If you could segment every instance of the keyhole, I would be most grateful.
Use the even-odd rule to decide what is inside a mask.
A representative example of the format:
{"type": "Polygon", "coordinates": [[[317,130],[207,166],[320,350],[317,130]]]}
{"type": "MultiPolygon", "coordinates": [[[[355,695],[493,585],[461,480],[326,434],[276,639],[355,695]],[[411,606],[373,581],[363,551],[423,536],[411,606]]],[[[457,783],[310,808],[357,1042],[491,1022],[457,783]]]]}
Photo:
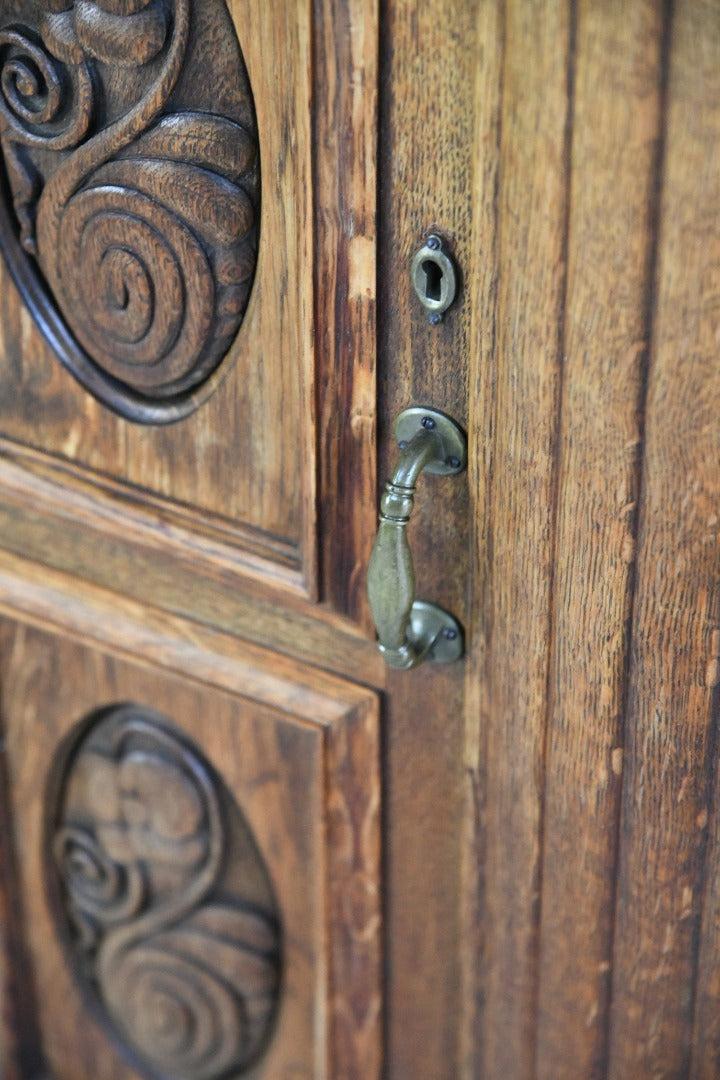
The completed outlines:
{"type": "Polygon", "coordinates": [[[451,259],[443,248],[443,243],[439,236],[432,234],[427,239],[424,245],[415,253],[411,266],[411,281],[419,301],[428,313],[432,325],[437,325],[441,322],[443,313],[447,310],[454,300],[456,291],[456,275],[455,268],[451,259]]]}
{"type": "Polygon", "coordinates": [[[442,292],[443,270],[434,260],[425,260],[422,264],[422,269],[425,275],[425,295],[428,300],[437,302],[441,300],[442,296],[442,292]]]}

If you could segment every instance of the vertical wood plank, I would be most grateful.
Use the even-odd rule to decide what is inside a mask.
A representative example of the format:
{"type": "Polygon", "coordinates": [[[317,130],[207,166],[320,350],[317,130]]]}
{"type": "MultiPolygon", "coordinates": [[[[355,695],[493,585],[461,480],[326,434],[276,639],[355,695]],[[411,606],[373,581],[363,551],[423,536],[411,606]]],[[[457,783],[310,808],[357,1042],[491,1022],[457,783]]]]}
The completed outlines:
{"type": "Polygon", "coordinates": [[[330,889],[329,920],[333,947],[329,950],[332,1074],[352,1080],[381,1080],[383,1060],[382,1033],[382,983],[381,898],[379,886],[381,875],[379,732],[377,701],[373,701],[357,708],[326,735],[327,837],[330,889]]]}
{"type": "MultiPolygon", "coordinates": [[[[708,771],[710,776],[708,818],[707,861],[702,899],[702,918],[699,942],[699,954],[689,1080],[715,1080],[720,1074],[720,788],[718,784],[720,773],[718,766],[717,698],[720,668],[720,631],[715,634],[713,644],[714,662],[718,670],[713,672],[715,693],[713,715],[713,729],[709,738],[708,771]]],[[[700,810],[700,823],[704,822],[700,810]]]]}
{"type": "MultiPolygon", "coordinates": [[[[693,132],[703,164],[699,188],[702,199],[686,203],[685,212],[699,215],[694,230],[705,233],[702,245],[696,238],[694,256],[701,274],[700,285],[703,302],[701,310],[710,351],[712,329],[717,343],[717,316],[718,278],[720,274],[720,227],[717,214],[717,194],[720,183],[720,157],[717,148],[720,131],[720,21],[715,5],[704,4],[684,32],[693,40],[703,37],[703,63],[692,79],[688,75],[681,82],[682,93],[693,116],[693,132]]],[[[707,763],[709,804],[706,811],[701,810],[699,821],[702,826],[704,812],[708,815],[707,861],[705,869],[690,1074],[691,1080],[714,1080],[720,1073],[720,772],[718,766],[718,687],[720,683],[720,629],[713,632],[707,675],[708,684],[713,690],[711,724],[708,743],[707,763]]],[[[678,36],[683,30],[682,18],[688,19],[682,6],[678,12],[678,36]]],[[[712,534],[716,546],[715,526],[711,526],[712,534]]]]}
{"type": "MultiPolygon", "coordinates": [[[[382,5],[381,62],[379,284],[379,482],[390,476],[398,455],[392,428],[399,410],[411,405],[433,405],[466,423],[468,329],[475,285],[465,278],[472,259],[472,211],[470,190],[476,133],[473,103],[477,58],[476,26],[483,3],[479,0],[388,0],[382,5]],[[438,326],[432,326],[412,287],[409,273],[413,256],[431,230],[443,234],[468,286],[438,326]]],[[[460,856],[462,835],[463,699],[463,664],[449,665],[444,669],[426,664],[412,672],[389,674],[385,754],[386,763],[388,1002],[389,1047],[386,1069],[388,1077],[431,1077],[435,1080],[457,1080],[459,1072],[462,956],[460,856]]],[[[454,480],[422,476],[410,526],[419,597],[439,603],[465,622],[467,579],[466,554],[468,512],[465,476],[454,480]]]]}
{"type": "Polygon", "coordinates": [[[537,1076],[549,1080],[604,1077],[606,1059],[615,873],[622,767],[622,718],[626,701],[628,632],[631,610],[646,364],[648,307],[660,127],[662,7],[654,0],[636,2],[580,0],[577,9],[565,337],[552,654],[549,691],[541,913],[541,941],[537,1076]]]}
{"type": "Polygon", "coordinates": [[[4,730],[0,726],[0,1002],[4,1006],[0,1011],[0,1060],[3,1080],[23,1080],[39,1076],[43,1067],[39,1035],[35,1019],[35,996],[24,938],[22,911],[17,878],[15,853],[12,841],[11,814],[4,730]]]}
{"type": "Polygon", "coordinates": [[[565,274],[567,176],[568,77],[571,31],[569,5],[564,2],[516,2],[505,4],[505,54],[502,91],[498,261],[497,387],[491,499],[488,650],[484,752],[486,776],[485,943],[482,989],[484,1004],[482,1076],[519,1080],[534,1076],[537,955],[545,733],[550,632],[556,452],[561,378],[560,356],[565,274]]]}
{"type": "Polygon", "coordinates": [[[677,0],[672,23],[664,187],[662,201],[655,321],[648,392],[645,465],[638,545],[637,591],[631,653],[631,677],[626,743],[613,982],[610,1077],[637,1080],[688,1075],[708,810],[708,773],[718,661],[720,551],[717,540],[720,499],[720,380],[718,376],[718,311],[720,307],[720,229],[717,222],[720,173],[720,9],[711,0],[677,0]]]}
{"type": "Polygon", "coordinates": [[[376,499],[376,316],[376,193],[378,43],[378,0],[315,0],[315,159],[317,252],[316,257],[316,348],[318,371],[318,418],[320,449],[320,511],[323,597],[336,609],[368,622],[364,575],[373,542],[376,499]]]}
{"type": "Polygon", "coordinates": [[[469,522],[468,550],[469,596],[465,692],[464,831],[461,864],[463,895],[463,993],[461,1023],[461,1067],[464,1080],[482,1075],[483,1044],[482,1031],[482,976],[485,946],[484,888],[486,782],[484,738],[488,720],[487,686],[491,613],[491,547],[487,541],[490,534],[496,376],[498,257],[498,188],[500,161],[500,119],[503,55],[503,27],[502,0],[482,4],[477,13],[475,50],[476,62],[473,103],[475,139],[472,172],[472,236],[470,274],[472,302],[468,346],[468,427],[470,446],[468,458],[469,522]]]}

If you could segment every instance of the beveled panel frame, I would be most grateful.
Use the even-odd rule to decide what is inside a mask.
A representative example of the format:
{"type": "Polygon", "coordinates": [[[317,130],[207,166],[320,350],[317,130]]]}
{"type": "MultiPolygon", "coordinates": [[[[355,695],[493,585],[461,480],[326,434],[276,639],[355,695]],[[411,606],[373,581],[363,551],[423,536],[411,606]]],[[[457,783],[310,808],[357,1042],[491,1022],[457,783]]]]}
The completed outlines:
{"type": "Polygon", "coordinates": [[[254,1078],[281,1076],[379,1078],[381,1065],[381,970],[380,803],[378,701],[374,693],[230,639],[174,624],[171,635],[150,611],[144,626],[136,626],[138,655],[123,642],[112,642],[112,628],[89,603],[83,616],[78,606],[68,627],[51,591],[36,580],[27,580],[28,612],[2,624],[4,747],[2,758],[14,823],[15,866],[14,945],[21,922],[38,999],[9,1000],[17,957],[0,931],[0,1002],[12,1028],[3,1032],[4,1074],[13,1080],[38,1080],[36,1057],[11,1045],[17,1032],[39,1032],[46,1060],[59,1074],[90,1075],[88,1061],[103,1061],[112,1080],[138,1080],[131,1063],[125,1064],[71,977],[49,908],[50,896],[31,884],[43,879],[43,796],[56,748],[80,716],[111,700],[130,699],[172,716],[176,728],[198,746],[241,806],[269,870],[282,919],[286,951],[278,1026],[265,1054],[247,1075],[254,1078]]]}
{"type": "MultiPolygon", "coordinates": [[[[177,559],[202,561],[241,581],[247,577],[310,599],[328,598],[337,610],[363,616],[361,572],[372,540],[375,500],[375,179],[378,16],[376,0],[325,0],[271,8],[244,0],[230,0],[229,6],[254,92],[260,147],[263,199],[258,267],[243,326],[215,376],[212,394],[196,413],[171,427],[138,427],[107,412],[64,372],[19,298],[6,269],[0,267],[0,352],[5,362],[0,388],[0,495],[21,503],[23,484],[17,469],[44,475],[42,503],[61,528],[64,504],[84,503],[88,528],[136,551],[162,550],[167,527],[179,542],[177,559]],[[118,535],[117,520],[131,505],[130,526],[118,535]],[[348,161],[344,132],[353,132],[353,161],[348,161]],[[339,546],[340,530],[349,539],[343,553],[339,546]]],[[[37,507],[37,488],[25,505],[37,507]]]]}

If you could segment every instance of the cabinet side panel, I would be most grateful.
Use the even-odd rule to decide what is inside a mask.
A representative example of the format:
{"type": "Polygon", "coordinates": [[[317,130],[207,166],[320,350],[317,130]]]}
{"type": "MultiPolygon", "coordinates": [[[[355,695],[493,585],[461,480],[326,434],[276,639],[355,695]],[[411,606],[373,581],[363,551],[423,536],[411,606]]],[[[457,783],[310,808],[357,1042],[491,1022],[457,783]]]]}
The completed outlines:
{"type": "Polygon", "coordinates": [[[498,282],[494,430],[472,433],[478,441],[492,438],[492,475],[487,535],[489,570],[484,629],[487,642],[482,768],[485,775],[484,944],[479,981],[483,1002],[481,1074],[506,1080],[530,1080],[534,1077],[538,978],[539,894],[541,886],[545,733],[550,654],[557,462],[562,371],[562,337],[566,260],[572,22],[569,3],[540,2],[504,4],[504,41],[497,220],[498,282]]]}
{"type": "MultiPolygon", "coordinates": [[[[668,93],[666,148],[660,224],[656,308],[650,364],[643,478],[622,801],[621,840],[613,978],[609,1077],[615,1079],[689,1075],[704,879],[706,903],[714,888],[703,872],[716,866],[717,853],[711,846],[706,864],[711,783],[715,768],[716,691],[720,637],[718,514],[720,503],[720,381],[718,377],[718,284],[720,280],[720,239],[717,196],[720,180],[720,14],[716,5],[702,0],[679,0],[673,12],[668,93]]],[[[708,922],[704,928],[701,1001],[711,990],[706,963],[718,963],[708,922]]],[[[698,1055],[712,1052],[702,1033],[708,1013],[700,1006],[698,1055]]],[[[703,1062],[706,1076],[716,1072],[703,1062]]]]}
{"type": "Polygon", "coordinates": [[[537,1075],[548,1080],[603,1076],[606,1051],[623,738],[642,435],[649,310],[660,151],[662,8],[652,0],[646,3],[579,3],[577,13],[572,130],[571,189],[559,483],[543,847],[537,1075]]]}

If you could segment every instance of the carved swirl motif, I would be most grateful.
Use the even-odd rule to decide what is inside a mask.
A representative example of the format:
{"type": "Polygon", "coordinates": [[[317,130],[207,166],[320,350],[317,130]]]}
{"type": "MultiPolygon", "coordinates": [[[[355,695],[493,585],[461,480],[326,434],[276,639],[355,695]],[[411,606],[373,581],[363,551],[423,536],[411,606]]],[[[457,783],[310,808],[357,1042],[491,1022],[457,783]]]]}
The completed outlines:
{"type": "Polygon", "coordinates": [[[262,862],[239,812],[195,752],[155,718],[131,706],[120,706],[103,715],[77,748],[64,782],[60,813],[50,840],[77,954],[90,982],[119,1033],[149,1066],[179,1080],[216,1080],[251,1063],[266,1041],[277,1003],[279,972],[279,938],[272,894],[262,862]],[[242,864],[248,895],[229,898],[224,878],[236,882],[242,864]]]}
{"type": "Polygon", "coordinates": [[[223,358],[243,318],[255,267],[259,184],[252,98],[223,0],[205,0],[213,16],[194,17],[191,0],[59,0],[39,5],[36,0],[10,1],[27,19],[0,26],[0,139],[22,247],[34,257],[75,341],[94,367],[94,378],[84,378],[82,363],[73,372],[98,394],[117,408],[117,397],[157,402],[176,401],[202,384],[223,358]],[[223,53],[217,73],[211,67],[219,36],[226,54],[231,40],[236,62],[223,53]],[[216,78],[228,116],[216,111],[209,85],[216,78]],[[182,107],[186,94],[194,108],[182,107]]]}

